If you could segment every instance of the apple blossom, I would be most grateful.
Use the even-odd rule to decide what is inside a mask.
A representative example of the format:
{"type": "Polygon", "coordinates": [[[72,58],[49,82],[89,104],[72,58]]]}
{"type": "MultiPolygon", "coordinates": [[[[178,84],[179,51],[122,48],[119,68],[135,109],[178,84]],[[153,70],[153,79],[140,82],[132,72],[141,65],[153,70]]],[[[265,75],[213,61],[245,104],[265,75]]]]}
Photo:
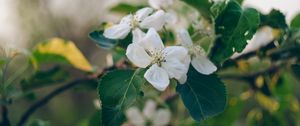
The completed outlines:
{"type": "Polygon", "coordinates": [[[174,78],[178,80],[184,76],[186,76],[189,67],[188,66],[190,60],[188,55],[188,51],[186,48],[179,46],[174,46],[164,47],[163,43],[160,37],[154,28],[150,28],[146,35],[141,31],[135,31],[134,36],[140,36],[138,37],[134,37],[133,43],[129,45],[126,51],[126,55],[131,62],[137,66],[143,68],[150,67],[146,72],[144,76],[147,81],[151,84],[157,89],[161,91],[165,90],[169,84],[170,78],[174,78]]]}
{"type": "Polygon", "coordinates": [[[119,24],[114,25],[104,30],[104,36],[111,39],[123,39],[129,34],[131,30],[140,29],[138,28],[146,29],[153,28],[157,30],[161,30],[162,29],[164,24],[165,24],[165,13],[163,10],[159,10],[155,12],[152,11],[155,11],[151,8],[147,7],[139,10],[134,14],[130,14],[122,18],[119,24]]]}

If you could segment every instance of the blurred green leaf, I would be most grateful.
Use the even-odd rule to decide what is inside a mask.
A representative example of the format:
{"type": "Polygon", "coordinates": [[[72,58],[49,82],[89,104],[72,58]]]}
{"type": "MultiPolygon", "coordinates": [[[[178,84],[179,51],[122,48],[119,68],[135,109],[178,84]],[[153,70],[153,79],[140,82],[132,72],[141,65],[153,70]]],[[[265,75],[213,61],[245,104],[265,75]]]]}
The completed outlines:
{"type": "Polygon", "coordinates": [[[299,14],[295,16],[291,22],[291,28],[296,28],[294,29],[299,28],[300,28],[300,14],[299,14]]]}
{"type": "Polygon", "coordinates": [[[291,66],[291,69],[296,78],[300,80],[300,65],[299,64],[295,64],[291,66]]]}
{"type": "Polygon", "coordinates": [[[54,84],[56,84],[64,82],[68,79],[69,75],[69,73],[63,70],[59,67],[55,67],[46,71],[38,71],[36,72],[30,77],[21,81],[21,85],[22,89],[26,91],[27,90],[31,90],[42,87],[47,86],[54,84]]]}
{"type": "Polygon", "coordinates": [[[101,111],[97,111],[91,118],[89,121],[89,126],[102,126],[102,119],[101,121],[102,117],[102,112],[101,111]]]}
{"type": "Polygon", "coordinates": [[[34,122],[33,120],[29,126],[50,126],[50,122],[41,120],[39,119],[35,119],[34,122]]]}
{"type": "Polygon", "coordinates": [[[191,115],[195,120],[200,121],[206,119],[206,118],[214,116],[224,111],[226,104],[226,99],[227,99],[225,87],[222,81],[215,75],[203,75],[198,72],[191,66],[189,71],[188,74],[187,83],[180,85],[179,83],[176,88],[177,91],[180,95],[186,107],[191,115]]]}
{"type": "Polygon", "coordinates": [[[119,13],[126,14],[134,13],[138,10],[144,7],[145,6],[136,6],[131,4],[125,3],[121,3],[111,8],[110,11],[119,13]]]}
{"type": "Polygon", "coordinates": [[[286,29],[288,28],[288,26],[285,19],[285,15],[281,12],[278,10],[273,9],[269,14],[265,15],[261,14],[260,19],[261,17],[261,26],[265,26],[265,25],[269,26],[273,28],[286,29]]]}
{"type": "Polygon", "coordinates": [[[117,43],[117,40],[115,40],[109,39],[103,36],[103,31],[94,31],[89,34],[89,38],[93,40],[98,46],[106,49],[110,49],[114,47],[117,43]]]}
{"type": "Polygon", "coordinates": [[[135,71],[131,70],[118,70],[112,71],[103,76],[100,80],[98,89],[101,101],[102,101],[102,114],[103,124],[108,126],[115,125],[121,125],[124,119],[123,111],[127,109],[128,107],[134,103],[140,94],[141,87],[145,82],[144,78],[139,74],[144,71],[141,69],[139,69],[135,71]]]}
{"type": "Polygon", "coordinates": [[[218,64],[222,63],[236,52],[240,52],[244,49],[247,44],[247,40],[251,39],[255,33],[259,25],[260,21],[259,13],[254,9],[248,9],[242,10],[242,9],[238,3],[233,1],[230,1],[227,6],[223,11],[221,14],[219,14],[215,21],[215,31],[217,35],[220,35],[220,37],[216,39],[216,40],[209,54],[209,56],[212,60],[214,63],[218,64]]]}
{"type": "Polygon", "coordinates": [[[208,1],[210,0],[181,0],[184,2],[198,10],[202,16],[208,20],[211,20],[212,16],[212,14],[210,10],[210,8],[212,5],[213,4],[208,1]]]}

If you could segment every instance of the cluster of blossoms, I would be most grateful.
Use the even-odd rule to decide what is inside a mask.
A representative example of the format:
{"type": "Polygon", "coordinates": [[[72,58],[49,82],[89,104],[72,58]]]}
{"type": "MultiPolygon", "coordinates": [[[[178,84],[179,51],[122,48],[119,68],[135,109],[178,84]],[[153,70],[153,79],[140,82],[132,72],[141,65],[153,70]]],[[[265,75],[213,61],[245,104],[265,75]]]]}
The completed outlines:
{"type": "Polygon", "coordinates": [[[155,0],[150,0],[152,4],[156,10],[149,7],[144,8],[139,10],[134,14],[130,14],[122,18],[119,24],[114,25],[104,30],[104,36],[111,39],[124,39],[131,32],[133,36],[131,44],[127,47],[126,54],[127,58],[136,66],[142,68],[147,68],[144,78],[158,90],[163,91],[167,88],[170,82],[170,79],[176,79],[179,83],[184,84],[187,79],[187,73],[189,69],[190,64],[199,72],[203,74],[209,74],[213,73],[217,69],[215,65],[208,59],[203,48],[198,45],[194,44],[187,30],[182,28],[177,31],[178,45],[165,47],[163,42],[158,32],[167,24],[168,20],[168,15],[165,11],[160,9],[159,5],[155,4],[155,0]],[[147,30],[147,33],[143,32],[147,30]]]}

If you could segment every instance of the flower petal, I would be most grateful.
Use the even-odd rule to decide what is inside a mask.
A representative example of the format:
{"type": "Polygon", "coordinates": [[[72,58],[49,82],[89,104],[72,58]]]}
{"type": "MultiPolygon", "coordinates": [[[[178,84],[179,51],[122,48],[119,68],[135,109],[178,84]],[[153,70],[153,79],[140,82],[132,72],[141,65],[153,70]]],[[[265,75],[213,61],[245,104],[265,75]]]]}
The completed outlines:
{"type": "Polygon", "coordinates": [[[162,63],[162,68],[166,70],[170,78],[174,78],[178,80],[184,75],[187,73],[188,69],[188,67],[179,60],[173,59],[171,60],[167,60],[167,61],[162,63]]]}
{"type": "Polygon", "coordinates": [[[153,12],[153,9],[149,7],[144,7],[146,8],[143,8],[137,11],[135,15],[136,20],[138,21],[142,21],[143,20],[153,12]]]}
{"type": "Polygon", "coordinates": [[[138,44],[133,43],[128,46],[126,51],[126,55],[131,62],[137,66],[142,68],[146,68],[151,62],[151,58],[146,52],[143,47],[142,47],[138,44]]]}
{"type": "Polygon", "coordinates": [[[132,40],[133,38],[132,42],[133,40],[133,43],[138,43],[147,35],[145,33],[138,28],[134,29],[132,32],[133,36],[132,40]]]}
{"type": "Polygon", "coordinates": [[[145,125],[145,121],[146,122],[144,118],[143,117],[142,113],[140,111],[137,107],[132,107],[126,110],[126,116],[129,122],[136,126],[141,126],[145,125]]]}
{"type": "Polygon", "coordinates": [[[126,16],[125,16],[121,19],[120,24],[126,24],[130,26],[133,18],[133,16],[134,15],[130,14],[126,16]]]}
{"type": "Polygon", "coordinates": [[[168,86],[170,81],[169,78],[168,74],[165,70],[161,68],[156,64],[155,64],[151,66],[146,72],[144,76],[146,80],[158,90],[160,91],[164,91],[167,87],[168,86]]]}
{"type": "Polygon", "coordinates": [[[166,22],[165,12],[161,10],[158,11],[151,15],[147,17],[140,23],[140,27],[147,29],[152,28],[157,29],[155,30],[160,30],[164,27],[163,26],[166,22]]]}
{"type": "Polygon", "coordinates": [[[193,44],[193,42],[187,30],[185,29],[181,29],[177,31],[178,38],[182,45],[185,46],[192,46],[193,44]]]}
{"type": "Polygon", "coordinates": [[[199,55],[195,55],[197,56],[193,57],[191,63],[195,69],[199,72],[203,74],[208,75],[216,71],[217,69],[217,67],[205,56],[199,55]]]}
{"type": "Polygon", "coordinates": [[[126,24],[117,24],[119,25],[115,25],[107,29],[106,28],[103,34],[106,38],[113,39],[124,39],[129,33],[131,29],[130,25],[126,24]]]}
{"type": "Polygon", "coordinates": [[[186,74],[184,75],[179,79],[178,80],[179,83],[181,84],[185,84],[187,80],[187,75],[186,74]]]}
{"type": "Polygon", "coordinates": [[[152,123],[153,121],[153,126],[165,126],[169,124],[171,120],[171,114],[170,110],[166,109],[159,109],[153,117],[154,117],[152,123]]]}
{"type": "Polygon", "coordinates": [[[147,100],[147,101],[143,110],[143,114],[147,119],[151,119],[155,113],[156,107],[157,107],[157,103],[155,101],[151,100],[147,100]]]}
{"type": "Polygon", "coordinates": [[[164,46],[162,41],[159,35],[156,31],[155,29],[151,28],[150,28],[147,33],[145,37],[142,40],[140,44],[142,45],[140,46],[142,46],[149,51],[151,51],[155,52],[161,50],[163,50],[164,46]]]}
{"type": "Polygon", "coordinates": [[[186,60],[186,57],[188,57],[188,50],[185,48],[181,46],[168,46],[170,47],[166,47],[163,51],[163,52],[165,55],[166,60],[177,59],[181,61],[186,60]]]}

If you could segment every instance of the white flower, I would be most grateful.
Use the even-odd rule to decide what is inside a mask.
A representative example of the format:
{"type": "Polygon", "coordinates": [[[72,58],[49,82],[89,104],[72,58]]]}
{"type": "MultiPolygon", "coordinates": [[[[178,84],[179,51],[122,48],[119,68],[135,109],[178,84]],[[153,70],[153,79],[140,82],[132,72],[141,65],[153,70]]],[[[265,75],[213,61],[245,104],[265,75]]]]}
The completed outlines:
{"type": "Polygon", "coordinates": [[[174,4],[174,0],[149,0],[148,2],[150,6],[156,9],[163,9],[167,8],[172,5],[174,4]]]}
{"type": "Polygon", "coordinates": [[[147,121],[152,124],[150,125],[157,126],[164,126],[168,125],[171,119],[171,112],[167,109],[160,109],[156,110],[157,108],[157,104],[156,102],[152,100],[148,100],[145,105],[144,110],[143,108],[143,113],[136,107],[132,107],[127,110],[126,111],[126,117],[127,117],[129,122],[134,126],[146,126],[147,122],[147,121]]]}
{"type": "Polygon", "coordinates": [[[165,13],[163,10],[159,10],[153,13],[153,9],[148,7],[147,7],[137,11],[134,15],[132,14],[130,14],[122,18],[119,24],[114,25],[104,31],[104,36],[111,39],[123,39],[129,34],[131,30],[139,29],[140,28],[145,29],[154,28],[157,30],[161,30],[166,21],[165,20],[165,13]]]}
{"type": "Polygon", "coordinates": [[[134,36],[133,43],[129,45],[126,51],[126,54],[129,60],[133,62],[137,66],[143,68],[150,67],[146,72],[144,76],[147,81],[151,84],[157,89],[161,91],[165,90],[169,84],[170,78],[174,78],[178,80],[184,76],[185,76],[188,70],[188,66],[190,59],[188,55],[188,50],[183,47],[179,46],[174,46],[164,47],[163,43],[160,37],[154,28],[150,28],[147,34],[146,34],[139,30],[133,32],[134,36]]]}
{"type": "MultiPolygon", "coordinates": [[[[178,38],[180,39],[182,46],[183,46],[189,50],[189,53],[191,57],[191,63],[194,68],[199,72],[203,74],[208,75],[216,71],[217,69],[217,67],[208,59],[204,50],[201,46],[193,44],[192,40],[187,30],[186,29],[182,29],[178,31],[178,38]]],[[[181,79],[185,79],[187,78],[183,78],[181,79]]]]}

